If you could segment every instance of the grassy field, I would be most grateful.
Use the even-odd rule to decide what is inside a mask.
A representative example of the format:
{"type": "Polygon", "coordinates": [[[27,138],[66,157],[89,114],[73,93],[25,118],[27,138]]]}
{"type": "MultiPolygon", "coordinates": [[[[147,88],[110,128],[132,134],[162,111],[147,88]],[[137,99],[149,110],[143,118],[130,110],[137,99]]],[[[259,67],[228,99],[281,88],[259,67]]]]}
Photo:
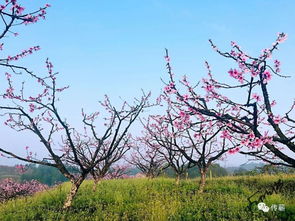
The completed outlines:
{"type": "Polygon", "coordinates": [[[196,190],[198,187],[197,180],[192,180],[182,181],[179,186],[175,185],[174,180],[170,179],[160,178],[152,180],[144,179],[137,179],[115,180],[103,181],[98,187],[96,192],[92,191],[92,181],[86,181],[82,186],[71,210],[65,213],[61,209],[66,194],[70,186],[68,182],[45,192],[39,193],[33,196],[15,200],[0,204],[0,220],[10,220],[14,221],[21,220],[68,220],[73,221],[92,220],[153,220],[157,221],[166,220],[241,220],[295,220],[295,175],[282,175],[277,176],[233,177],[215,178],[208,180],[208,184],[203,194],[198,194],[196,190]],[[258,190],[260,190],[256,198],[264,193],[265,190],[270,190],[272,185],[280,178],[283,182],[283,188],[276,193],[267,195],[264,201],[268,206],[275,204],[285,204],[285,211],[270,211],[266,213],[258,210],[255,203],[251,211],[247,209],[248,201],[246,199],[258,190]]]}

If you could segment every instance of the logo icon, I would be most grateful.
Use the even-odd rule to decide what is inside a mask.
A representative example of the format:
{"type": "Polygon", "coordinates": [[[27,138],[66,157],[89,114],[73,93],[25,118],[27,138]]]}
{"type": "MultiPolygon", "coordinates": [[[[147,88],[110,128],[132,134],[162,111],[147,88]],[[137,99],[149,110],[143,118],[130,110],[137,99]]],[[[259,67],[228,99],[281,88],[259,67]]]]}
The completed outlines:
{"type": "Polygon", "coordinates": [[[274,211],[285,211],[285,204],[272,204],[269,208],[265,203],[261,202],[259,204],[258,202],[257,208],[258,206],[258,210],[262,210],[264,212],[269,212],[269,210],[274,211]]]}

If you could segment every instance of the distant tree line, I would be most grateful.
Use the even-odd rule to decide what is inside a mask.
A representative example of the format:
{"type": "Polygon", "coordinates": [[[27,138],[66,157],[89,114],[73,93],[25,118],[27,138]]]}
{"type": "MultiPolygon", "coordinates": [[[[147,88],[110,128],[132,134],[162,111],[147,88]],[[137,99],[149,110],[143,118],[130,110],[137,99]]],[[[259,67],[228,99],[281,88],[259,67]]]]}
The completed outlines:
{"type": "MultiPolygon", "coordinates": [[[[211,177],[218,177],[225,176],[229,175],[226,169],[226,168],[221,167],[219,164],[213,164],[209,167],[208,172],[208,176],[211,177]]],[[[193,167],[188,169],[186,173],[182,174],[183,177],[181,178],[194,178],[202,176],[196,166],[193,167]]],[[[169,167],[163,171],[163,175],[168,177],[175,178],[176,176],[175,171],[170,167],[169,167]]]]}
{"type": "Polygon", "coordinates": [[[234,171],[233,175],[236,176],[253,175],[266,174],[270,175],[285,174],[293,174],[295,173],[295,169],[290,167],[274,165],[270,164],[265,164],[267,165],[262,165],[264,166],[257,167],[251,170],[247,170],[241,167],[234,171]]]}
{"type": "MultiPolygon", "coordinates": [[[[52,186],[59,183],[69,181],[57,168],[41,165],[37,165],[31,164],[27,166],[26,171],[22,174],[20,176],[19,180],[22,182],[27,181],[36,180],[40,182],[49,186],[52,186]]],[[[208,174],[209,177],[216,177],[227,176],[228,174],[227,170],[218,164],[214,164],[209,167],[208,174]]],[[[186,173],[182,174],[182,178],[195,178],[201,176],[198,170],[194,167],[188,169],[186,173]]],[[[160,176],[163,176],[172,178],[176,177],[175,171],[171,167],[167,167],[165,170],[161,171],[160,176]]],[[[127,175],[135,175],[141,171],[135,168],[129,168],[126,172],[127,175]]],[[[67,168],[75,173],[76,168],[67,168]]]]}
{"type": "MultiPolygon", "coordinates": [[[[25,181],[36,180],[40,182],[49,186],[50,186],[61,183],[62,182],[68,181],[68,178],[67,178],[56,168],[48,166],[42,165],[29,164],[27,167],[26,171],[20,176],[20,181],[25,181]]],[[[72,167],[68,166],[67,169],[73,173],[77,173],[79,169],[72,167]]]]}

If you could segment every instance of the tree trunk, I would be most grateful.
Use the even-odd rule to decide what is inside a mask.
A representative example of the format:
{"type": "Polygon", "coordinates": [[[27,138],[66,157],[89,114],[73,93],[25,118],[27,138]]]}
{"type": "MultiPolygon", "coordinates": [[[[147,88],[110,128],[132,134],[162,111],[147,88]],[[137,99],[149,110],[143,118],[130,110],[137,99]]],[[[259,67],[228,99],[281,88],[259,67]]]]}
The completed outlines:
{"type": "Polygon", "coordinates": [[[71,190],[70,191],[68,194],[63,206],[64,211],[65,210],[69,209],[72,205],[73,200],[80,186],[84,180],[86,178],[83,176],[81,177],[79,177],[79,179],[72,182],[71,190]]]}
{"type": "Polygon", "coordinates": [[[178,173],[176,176],[176,185],[179,185],[180,181],[180,175],[178,173]]]}
{"type": "Polygon", "coordinates": [[[149,175],[147,176],[148,180],[151,180],[155,177],[153,175],[149,175]]]}
{"type": "Polygon", "coordinates": [[[93,190],[95,192],[97,188],[97,186],[100,182],[101,183],[102,178],[99,177],[94,179],[93,190]]]}
{"type": "Polygon", "coordinates": [[[201,176],[199,188],[198,192],[201,193],[203,193],[206,181],[206,171],[205,170],[201,170],[200,172],[201,176]]]}
{"type": "Polygon", "coordinates": [[[156,176],[151,172],[150,172],[146,174],[146,176],[149,180],[154,178],[156,176]]]}

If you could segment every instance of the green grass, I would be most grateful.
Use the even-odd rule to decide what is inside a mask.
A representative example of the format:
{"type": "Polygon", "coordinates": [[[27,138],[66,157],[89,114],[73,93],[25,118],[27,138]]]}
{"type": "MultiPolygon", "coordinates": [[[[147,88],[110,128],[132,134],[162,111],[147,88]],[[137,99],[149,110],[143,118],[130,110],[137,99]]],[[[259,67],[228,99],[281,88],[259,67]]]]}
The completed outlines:
{"type": "Polygon", "coordinates": [[[153,220],[157,221],[166,220],[210,220],[214,221],[221,220],[248,220],[295,220],[295,191],[291,188],[295,187],[295,175],[282,175],[280,176],[229,177],[209,179],[204,194],[197,194],[198,181],[194,180],[182,181],[180,185],[176,186],[173,179],[164,178],[160,178],[152,180],[144,179],[111,180],[100,183],[96,192],[92,191],[92,181],[87,181],[83,183],[73,204],[73,208],[67,212],[63,212],[61,208],[66,195],[70,187],[69,182],[55,188],[42,193],[38,193],[33,196],[9,201],[0,205],[0,220],[10,220],[14,221],[21,220],[71,220],[69,221],[94,220],[153,220]],[[279,179],[282,179],[286,187],[278,193],[267,196],[264,202],[268,205],[275,204],[285,204],[285,212],[272,212],[264,213],[254,208],[252,216],[245,208],[248,205],[247,198],[259,189],[265,189],[279,179]]]}

